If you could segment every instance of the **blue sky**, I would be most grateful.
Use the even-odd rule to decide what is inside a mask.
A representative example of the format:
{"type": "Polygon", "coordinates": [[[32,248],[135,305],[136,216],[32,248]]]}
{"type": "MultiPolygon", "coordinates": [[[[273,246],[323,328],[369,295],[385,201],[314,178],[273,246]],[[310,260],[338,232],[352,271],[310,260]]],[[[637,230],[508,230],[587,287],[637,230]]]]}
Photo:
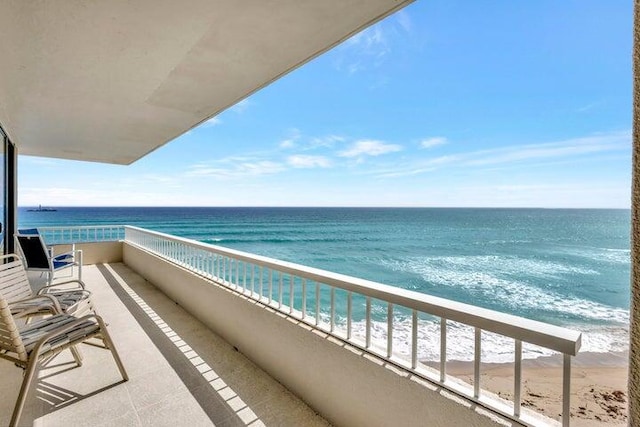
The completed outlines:
{"type": "Polygon", "coordinates": [[[630,207],[632,79],[631,66],[632,2],[619,0],[579,1],[484,1],[420,0],[358,35],[130,166],[120,166],[19,156],[19,205],[85,206],[343,206],[630,207]]]}

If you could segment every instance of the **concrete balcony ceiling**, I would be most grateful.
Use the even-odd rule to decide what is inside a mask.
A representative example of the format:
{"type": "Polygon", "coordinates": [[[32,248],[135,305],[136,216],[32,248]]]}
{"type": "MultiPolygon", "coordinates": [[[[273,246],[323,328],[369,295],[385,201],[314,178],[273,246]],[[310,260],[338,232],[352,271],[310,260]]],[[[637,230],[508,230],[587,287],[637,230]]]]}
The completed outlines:
{"type": "Polygon", "coordinates": [[[222,111],[361,30],[411,2],[402,0],[244,0],[138,0],[45,2],[32,0],[11,0],[3,3],[0,24],[0,122],[22,154],[120,164],[129,164],[222,111]]]}

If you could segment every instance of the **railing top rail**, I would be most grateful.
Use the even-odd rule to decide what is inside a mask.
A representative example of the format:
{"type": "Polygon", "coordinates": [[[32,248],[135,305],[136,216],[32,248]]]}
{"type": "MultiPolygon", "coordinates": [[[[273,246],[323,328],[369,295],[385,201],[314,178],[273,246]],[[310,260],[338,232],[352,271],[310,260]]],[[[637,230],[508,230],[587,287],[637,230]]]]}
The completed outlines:
{"type": "Polygon", "coordinates": [[[73,225],[65,226],[44,226],[34,227],[39,230],[50,231],[55,230],[82,229],[105,228],[124,228],[124,225],[106,224],[97,224],[95,225],[85,225],[77,226],[73,225]]]}
{"type": "Polygon", "coordinates": [[[284,272],[290,274],[350,291],[429,314],[465,324],[533,344],[571,355],[576,355],[581,345],[581,333],[573,330],[529,319],[417,292],[311,267],[214,245],[133,226],[125,226],[125,229],[133,230],[203,250],[227,256],[284,272]]]}

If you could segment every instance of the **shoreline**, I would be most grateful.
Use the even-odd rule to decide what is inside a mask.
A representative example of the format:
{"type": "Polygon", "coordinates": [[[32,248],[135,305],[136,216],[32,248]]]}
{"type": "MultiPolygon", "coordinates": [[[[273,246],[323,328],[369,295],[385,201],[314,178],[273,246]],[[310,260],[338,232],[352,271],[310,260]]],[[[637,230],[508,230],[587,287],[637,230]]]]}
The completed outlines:
{"type": "MultiPolygon", "coordinates": [[[[601,353],[582,352],[572,359],[571,382],[571,422],[573,426],[594,426],[627,425],[627,404],[628,350],[623,352],[601,353]]],[[[538,412],[556,420],[560,420],[562,401],[562,355],[542,357],[535,359],[522,359],[522,390],[521,394],[522,406],[538,412]]],[[[508,400],[513,400],[514,363],[481,363],[480,387],[508,400]]],[[[473,361],[447,361],[447,374],[473,385],[473,361]]],[[[438,362],[423,362],[427,365],[438,369],[438,362]]]]}

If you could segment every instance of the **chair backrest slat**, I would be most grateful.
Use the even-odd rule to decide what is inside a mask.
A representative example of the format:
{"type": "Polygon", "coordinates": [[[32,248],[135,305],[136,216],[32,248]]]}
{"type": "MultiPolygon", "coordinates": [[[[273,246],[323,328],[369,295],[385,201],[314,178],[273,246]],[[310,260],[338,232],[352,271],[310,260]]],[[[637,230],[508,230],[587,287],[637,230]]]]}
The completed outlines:
{"type": "Polygon", "coordinates": [[[33,294],[26,272],[22,263],[17,257],[15,260],[0,265],[0,292],[8,302],[12,302],[32,296],[33,294]]]}

